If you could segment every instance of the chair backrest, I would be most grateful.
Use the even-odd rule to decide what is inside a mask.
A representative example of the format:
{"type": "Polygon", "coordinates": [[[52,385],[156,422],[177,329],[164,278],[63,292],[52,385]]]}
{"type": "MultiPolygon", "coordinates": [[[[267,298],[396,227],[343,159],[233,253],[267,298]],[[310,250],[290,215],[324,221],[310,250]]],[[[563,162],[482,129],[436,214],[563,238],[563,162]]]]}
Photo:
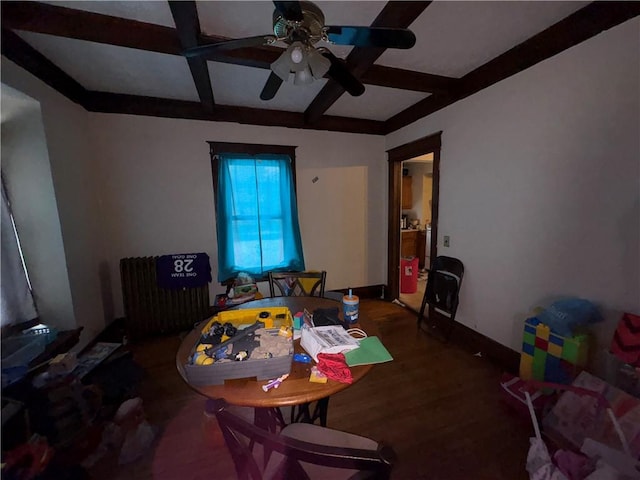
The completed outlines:
{"type": "Polygon", "coordinates": [[[214,400],[214,412],[228,449],[234,462],[238,479],[243,480],[255,480],[270,479],[275,480],[327,478],[336,479],[345,478],[354,478],[354,474],[365,473],[355,478],[388,479],[395,459],[395,452],[389,447],[369,439],[310,424],[293,424],[287,427],[279,434],[272,433],[251,423],[228,408],[223,399],[214,400]],[[370,448],[354,448],[354,439],[363,439],[370,448]],[[338,446],[343,435],[349,437],[348,446],[338,446]],[[300,432],[311,432],[310,439],[304,438],[300,432]],[[294,432],[287,437],[287,431],[290,427],[294,432]],[[315,437],[326,441],[312,441],[315,437]],[[336,433],[335,437],[330,435],[336,433]]]}
{"type": "Polygon", "coordinates": [[[461,261],[453,257],[441,256],[437,256],[430,268],[425,291],[425,299],[428,304],[454,316],[457,309],[459,300],[459,293],[464,273],[464,267],[461,261]]]}
{"type": "Polygon", "coordinates": [[[269,272],[269,284],[271,297],[280,296],[316,296],[323,297],[324,295],[326,276],[326,271],[320,271],[316,272],[269,272]]]}

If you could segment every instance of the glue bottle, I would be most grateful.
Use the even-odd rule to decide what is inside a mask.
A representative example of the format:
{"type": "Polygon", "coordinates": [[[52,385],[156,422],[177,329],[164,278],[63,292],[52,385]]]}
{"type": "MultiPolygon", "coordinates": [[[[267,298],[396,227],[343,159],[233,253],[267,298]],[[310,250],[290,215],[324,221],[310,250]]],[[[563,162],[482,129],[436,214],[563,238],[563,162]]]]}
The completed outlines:
{"type": "Polygon", "coordinates": [[[343,306],[343,317],[345,322],[349,324],[353,324],[358,322],[359,308],[359,297],[352,294],[352,289],[348,289],[348,295],[344,295],[342,300],[343,306]]]}

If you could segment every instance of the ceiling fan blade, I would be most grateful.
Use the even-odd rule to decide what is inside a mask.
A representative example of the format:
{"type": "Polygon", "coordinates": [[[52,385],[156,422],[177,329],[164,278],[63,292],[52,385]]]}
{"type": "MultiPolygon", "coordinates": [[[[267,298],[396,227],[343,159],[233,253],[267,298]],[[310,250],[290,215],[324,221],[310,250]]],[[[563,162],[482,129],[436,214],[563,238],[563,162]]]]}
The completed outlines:
{"type": "Polygon", "coordinates": [[[303,21],[303,15],[301,7],[299,1],[273,1],[276,9],[286,20],[293,21],[303,21]]]}
{"type": "Polygon", "coordinates": [[[272,72],[271,72],[259,97],[264,101],[273,99],[278,91],[283,82],[283,81],[279,76],[272,72]]]}
{"type": "Polygon", "coordinates": [[[363,94],[365,90],[364,85],[350,72],[345,63],[334,55],[328,49],[318,49],[322,55],[330,60],[331,65],[327,73],[328,76],[340,84],[347,92],[353,96],[359,96],[363,94]]]}
{"type": "Polygon", "coordinates": [[[351,45],[361,47],[371,47],[390,48],[407,49],[412,48],[415,44],[416,38],[412,31],[407,29],[399,28],[369,27],[345,26],[326,26],[327,39],[332,43],[340,45],[351,45]]]}
{"type": "Polygon", "coordinates": [[[255,47],[269,44],[275,41],[276,37],[273,35],[263,35],[258,36],[235,39],[209,44],[201,45],[187,49],[182,54],[187,57],[194,57],[204,55],[218,51],[230,50],[251,47],[255,47]]]}

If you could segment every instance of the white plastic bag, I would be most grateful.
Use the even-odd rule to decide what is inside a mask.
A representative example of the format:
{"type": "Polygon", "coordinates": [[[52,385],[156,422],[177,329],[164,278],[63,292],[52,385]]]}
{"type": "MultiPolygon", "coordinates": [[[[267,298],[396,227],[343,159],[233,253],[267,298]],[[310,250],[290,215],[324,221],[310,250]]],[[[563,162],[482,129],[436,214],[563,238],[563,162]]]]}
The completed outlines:
{"type": "Polygon", "coordinates": [[[525,392],[528,407],[535,433],[535,437],[530,438],[530,446],[527,457],[526,469],[529,474],[531,480],[568,480],[566,476],[553,464],[547,448],[541,436],[537,419],[529,393],[525,392]]]}
{"type": "Polygon", "coordinates": [[[120,406],[114,417],[114,421],[121,429],[124,436],[124,440],[120,449],[119,462],[121,464],[133,462],[144,455],[152,444],[155,437],[155,431],[146,421],[141,398],[137,397],[126,401],[120,406]]]}
{"type": "Polygon", "coordinates": [[[146,453],[153,442],[155,437],[155,431],[145,420],[133,431],[126,436],[121,448],[119,458],[119,464],[123,464],[132,462],[143,456],[146,453]]]}

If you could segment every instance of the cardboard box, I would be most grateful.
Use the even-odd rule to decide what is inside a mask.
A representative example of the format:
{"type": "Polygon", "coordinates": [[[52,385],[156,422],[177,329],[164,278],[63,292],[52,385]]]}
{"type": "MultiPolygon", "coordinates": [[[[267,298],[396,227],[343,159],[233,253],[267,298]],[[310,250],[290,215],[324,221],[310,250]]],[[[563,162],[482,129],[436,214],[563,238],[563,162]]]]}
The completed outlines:
{"type": "MultiPolygon", "coordinates": [[[[283,356],[275,356],[271,358],[247,358],[243,360],[226,362],[216,361],[210,365],[199,365],[189,362],[184,367],[185,375],[190,383],[197,386],[210,385],[221,385],[227,379],[250,378],[254,377],[258,380],[263,380],[275,378],[290,372],[293,353],[293,339],[288,337],[288,353],[283,356]]],[[[209,320],[201,330],[202,335],[193,347],[191,352],[190,359],[194,358],[198,348],[211,327],[216,321],[223,325],[229,322],[238,329],[238,333],[227,341],[218,345],[232,345],[245,328],[254,325],[262,312],[269,312],[269,317],[264,321],[267,334],[274,336],[279,336],[280,328],[284,327],[293,330],[293,320],[289,309],[285,307],[271,307],[273,308],[232,310],[220,312],[209,320]]],[[[237,346],[233,345],[233,356],[237,353],[237,346]]]]}

